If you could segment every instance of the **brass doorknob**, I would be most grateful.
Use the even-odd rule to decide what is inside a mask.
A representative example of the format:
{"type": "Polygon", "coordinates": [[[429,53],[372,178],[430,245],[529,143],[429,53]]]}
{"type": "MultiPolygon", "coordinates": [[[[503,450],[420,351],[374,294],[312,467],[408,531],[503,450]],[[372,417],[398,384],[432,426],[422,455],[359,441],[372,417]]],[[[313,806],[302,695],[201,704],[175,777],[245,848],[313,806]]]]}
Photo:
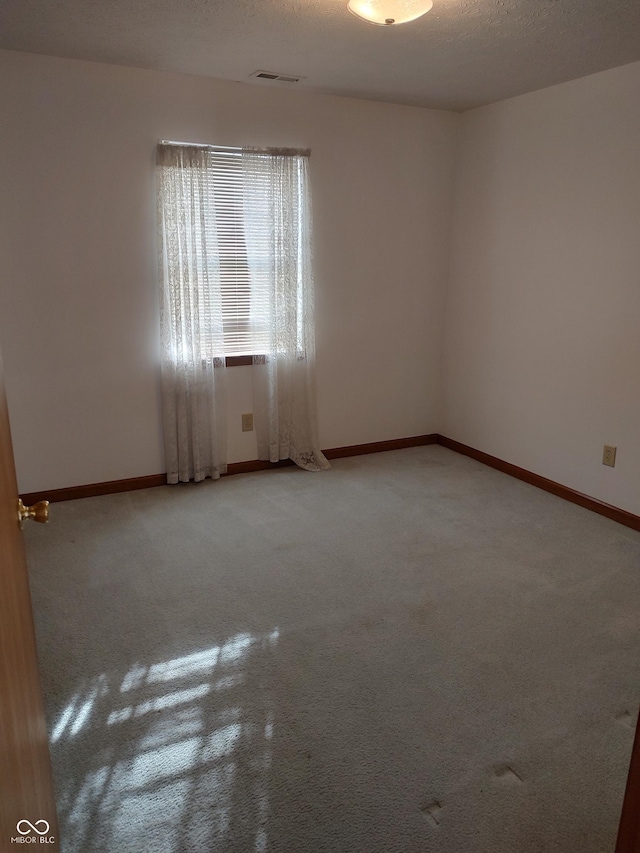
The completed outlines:
{"type": "Polygon", "coordinates": [[[18,515],[21,526],[25,520],[30,519],[40,523],[47,523],[49,520],[49,501],[46,500],[38,502],[32,506],[25,507],[21,498],[18,501],[18,515]]]}

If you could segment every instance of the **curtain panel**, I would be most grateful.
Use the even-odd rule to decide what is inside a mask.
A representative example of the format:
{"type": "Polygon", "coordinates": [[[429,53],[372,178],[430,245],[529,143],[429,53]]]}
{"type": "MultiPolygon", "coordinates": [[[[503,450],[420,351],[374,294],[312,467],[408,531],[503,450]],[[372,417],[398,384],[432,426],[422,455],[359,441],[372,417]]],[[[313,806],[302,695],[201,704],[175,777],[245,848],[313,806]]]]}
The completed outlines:
{"type": "Polygon", "coordinates": [[[319,447],[317,423],[315,367],[314,300],[311,239],[312,213],[308,168],[308,153],[279,149],[257,150],[246,149],[242,152],[245,229],[250,277],[256,283],[266,280],[268,291],[268,311],[264,320],[268,329],[266,351],[253,356],[254,415],[260,459],[274,462],[288,458],[306,470],[317,471],[331,467],[319,447]]]}
{"type": "Polygon", "coordinates": [[[157,180],[160,290],[162,406],[165,452],[168,483],[219,477],[225,471],[227,455],[225,365],[216,231],[206,149],[199,147],[159,145],[157,149],[157,180]]]}

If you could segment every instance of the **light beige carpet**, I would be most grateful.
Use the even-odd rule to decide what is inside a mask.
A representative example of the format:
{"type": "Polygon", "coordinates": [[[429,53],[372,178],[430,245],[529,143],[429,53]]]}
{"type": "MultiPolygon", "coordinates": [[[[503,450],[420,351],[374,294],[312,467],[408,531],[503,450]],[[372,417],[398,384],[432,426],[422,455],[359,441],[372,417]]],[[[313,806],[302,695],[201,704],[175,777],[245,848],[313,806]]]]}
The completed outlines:
{"type": "Polygon", "coordinates": [[[436,445],[335,461],[332,470],[315,475],[291,468],[193,485],[166,487],[54,505],[49,527],[25,529],[65,853],[447,853],[612,853],[640,698],[640,535],[436,445]]]}

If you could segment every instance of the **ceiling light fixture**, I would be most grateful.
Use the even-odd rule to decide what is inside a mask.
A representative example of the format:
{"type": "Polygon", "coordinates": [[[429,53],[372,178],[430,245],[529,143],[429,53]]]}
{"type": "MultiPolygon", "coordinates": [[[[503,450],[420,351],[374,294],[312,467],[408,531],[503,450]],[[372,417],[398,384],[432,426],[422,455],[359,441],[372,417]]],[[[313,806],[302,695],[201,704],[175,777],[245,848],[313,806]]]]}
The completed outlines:
{"type": "Polygon", "coordinates": [[[417,19],[429,11],[433,5],[433,0],[349,0],[347,9],[355,15],[371,23],[382,26],[388,26],[400,24],[417,19]]]}

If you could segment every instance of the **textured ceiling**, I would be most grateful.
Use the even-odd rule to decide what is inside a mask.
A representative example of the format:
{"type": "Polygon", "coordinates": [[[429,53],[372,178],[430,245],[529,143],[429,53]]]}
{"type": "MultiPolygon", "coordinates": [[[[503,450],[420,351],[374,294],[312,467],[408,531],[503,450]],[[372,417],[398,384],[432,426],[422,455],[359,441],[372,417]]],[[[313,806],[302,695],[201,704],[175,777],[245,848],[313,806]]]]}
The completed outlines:
{"type": "Polygon", "coordinates": [[[640,0],[434,0],[433,10],[413,23],[387,28],[369,25],[347,12],[345,0],[0,0],[0,48],[250,82],[249,75],[258,69],[305,77],[299,84],[253,82],[253,85],[277,85],[391,102],[457,110],[463,110],[640,60],[640,0]]]}

